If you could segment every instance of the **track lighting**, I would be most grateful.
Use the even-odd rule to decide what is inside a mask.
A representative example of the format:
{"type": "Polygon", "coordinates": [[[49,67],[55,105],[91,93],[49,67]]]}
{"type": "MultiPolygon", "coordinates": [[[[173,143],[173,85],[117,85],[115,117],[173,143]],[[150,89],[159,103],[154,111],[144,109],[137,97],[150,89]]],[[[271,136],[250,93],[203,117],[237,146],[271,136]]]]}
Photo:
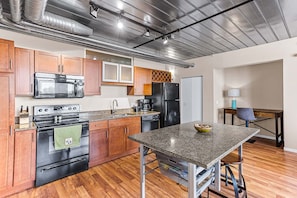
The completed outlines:
{"type": "Polygon", "coordinates": [[[168,37],[167,36],[163,39],[163,43],[164,45],[168,43],[168,37]]]}
{"type": "Polygon", "coordinates": [[[144,34],[145,37],[150,37],[150,30],[148,29],[146,29],[146,32],[144,34]]]}
{"type": "Polygon", "coordinates": [[[95,18],[99,17],[98,16],[99,8],[95,6],[95,5],[90,3],[90,15],[95,18]]]}

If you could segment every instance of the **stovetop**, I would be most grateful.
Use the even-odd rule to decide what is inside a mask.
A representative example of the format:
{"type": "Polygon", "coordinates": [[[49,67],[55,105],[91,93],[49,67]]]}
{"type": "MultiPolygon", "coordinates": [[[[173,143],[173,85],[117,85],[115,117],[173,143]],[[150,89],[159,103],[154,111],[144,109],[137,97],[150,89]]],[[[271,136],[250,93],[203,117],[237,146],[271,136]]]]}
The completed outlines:
{"type": "Polygon", "coordinates": [[[68,105],[50,105],[34,106],[33,111],[34,112],[33,119],[37,128],[52,127],[62,126],[88,122],[89,121],[79,118],[80,105],[76,104],[70,104],[68,105]]]}

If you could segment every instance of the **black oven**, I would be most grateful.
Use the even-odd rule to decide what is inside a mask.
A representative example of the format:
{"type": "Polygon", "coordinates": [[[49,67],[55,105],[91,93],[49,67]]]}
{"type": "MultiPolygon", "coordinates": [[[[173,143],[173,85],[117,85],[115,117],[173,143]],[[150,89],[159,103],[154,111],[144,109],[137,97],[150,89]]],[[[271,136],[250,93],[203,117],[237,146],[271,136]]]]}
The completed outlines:
{"type": "Polygon", "coordinates": [[[37,128],[36,149],[36,177],[35,186],[39,186],[88,169],[89,157],[89,122],[79,118],[79,105],[55,105],[51,106],[34,106],[34,116],[33,118],[37,128]],[[74,133],[78,134],[77,138],[78,144],[74,144],[77,146],[66,146],[62,148],[57,148],[55,144],[55,138],[56,138],[65,132],[66,129],[70,133],[71,141],[74,133]],[[71,129],[78,126],[78,130],[71,129]]]}
{"type": "Polygon", "coordinates": [[[80,98],[84,97],[84,77],[82,76],[65,75],[61,74],[39,73],[35,73],[34,76],[34,98],[80,98]]]}

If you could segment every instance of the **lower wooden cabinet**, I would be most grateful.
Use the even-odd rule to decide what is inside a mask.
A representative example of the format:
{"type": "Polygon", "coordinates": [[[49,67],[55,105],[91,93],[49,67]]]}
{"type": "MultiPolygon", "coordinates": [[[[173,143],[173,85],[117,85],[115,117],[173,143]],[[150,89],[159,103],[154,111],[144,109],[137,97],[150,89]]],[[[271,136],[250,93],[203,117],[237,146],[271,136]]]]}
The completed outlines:
{"type": "Polygon", "coordinates": [[[108,157],[108,121],[106,120],[102,121],[90,122],[90,157],[89,166],[91,167],[97,165],[106,161],[108,157]]]}
{"type": "Polygon", "coordinates": [[[139,151],[139,145],[138,143],[128,139],[128,136],[134,134],[141,132],[141,117],[128,117],[126,118],[122,118],[110,120],[91,122],[90,125],[90,159],[89,166],[91,167],[114,159],[134,153],[139,151]]]}
{"type": "Polygon", "coordinates": [[[12,185],[1,191],[0,188],[0,197],[6,196],[12,194],[23,191],[23,190],[34,187],[35,176],[36,164],[36,130],[26,130],[24,131],[14,132],[14,143],[13,164],[11,172],[13,173],[12,181],[12,185]]]}

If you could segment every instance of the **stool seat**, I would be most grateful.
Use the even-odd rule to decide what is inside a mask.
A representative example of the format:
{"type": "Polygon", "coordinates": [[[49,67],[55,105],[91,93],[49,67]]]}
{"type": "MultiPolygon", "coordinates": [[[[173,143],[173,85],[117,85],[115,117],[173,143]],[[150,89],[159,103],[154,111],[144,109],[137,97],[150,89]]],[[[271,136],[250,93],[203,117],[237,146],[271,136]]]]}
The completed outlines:
{"type": "Polygon", "coordinates": [[[231,153],[229,154],[222,159],[221,158],[221,162],[223,163],[223,165],[235,164],[233,165],[239,164],[243,162],[243,158],[242,160],[239,155],[235,153],[231,153]]]}

